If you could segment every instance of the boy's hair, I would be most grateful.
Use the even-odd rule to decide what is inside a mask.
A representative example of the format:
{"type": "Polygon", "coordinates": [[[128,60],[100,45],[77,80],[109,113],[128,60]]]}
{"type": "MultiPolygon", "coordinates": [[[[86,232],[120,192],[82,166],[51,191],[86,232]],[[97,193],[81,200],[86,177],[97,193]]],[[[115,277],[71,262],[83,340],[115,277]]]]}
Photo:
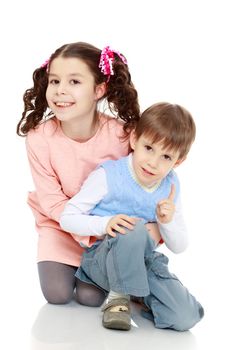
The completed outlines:
{"type": "Polygon", "coordinates": [[[57,49],[50,57],[48,63],[43,65],[35,70],[33,74],[34,87],[26,90],[23,97],[24,103],[24,110],[22,114],[22,117],[17,126],[17,133],[20,137],[26,135],[30,129],[34,129],[44,119],[53,114],[51,112],[46,115],[48,106],[46,99],[46,91],[48,83],[48,75],[49,67],[54,59],[58,57],[71,58],[77,58],[83,60],[87,65],[93,75],[96,85],[106,82],[106,94],[102,97],[107,99],[110,109],[113,113],[117,112],[117,116],[125,122],[124,129],[127,133],[133,128],[140,117],[140,112],[137,92],[131,80],[131,76],[128,67],[117,54],[114,55],[112,64],[113,66],[114,75],[111,75],[110,80],[107,81],[108,77],[101,72],[99,65],[101,54],[101,50],[88,43],[82,42],[78,42],[76,43],[66,44],[57,49]]]}
{"type": "Polygon", "coordinates": [[[165,149],[177,151],[179,152],[179,159],[184,158],[188,153],[192,144],[194,141],[196,133],[196,129],[194,121],[190,113],[183,107],[177,104],[172,104],[164,102],[155,104],[150,107],[143,112],[139,121],[135,129],[135,135],[137,139],[142,135],[148,137],[152,143],[162,142],[165,149]]]}

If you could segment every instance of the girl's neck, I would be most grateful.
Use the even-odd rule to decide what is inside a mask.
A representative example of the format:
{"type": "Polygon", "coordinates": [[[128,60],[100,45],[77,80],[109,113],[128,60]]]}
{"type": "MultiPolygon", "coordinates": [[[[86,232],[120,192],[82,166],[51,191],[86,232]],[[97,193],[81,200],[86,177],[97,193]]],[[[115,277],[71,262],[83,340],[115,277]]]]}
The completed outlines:
{"type": "Polygon", "coordinates": [[[81,142],[85,142],[87,141],[94,136],[98,129],[99,125],[99,118],[95,117],[93,117],[95,118],[90,120],[91,119],[86,118],[77,120],[66,121],[62,121],[60,122],[63,133],[68,137],[76,141],[81,142]]]}

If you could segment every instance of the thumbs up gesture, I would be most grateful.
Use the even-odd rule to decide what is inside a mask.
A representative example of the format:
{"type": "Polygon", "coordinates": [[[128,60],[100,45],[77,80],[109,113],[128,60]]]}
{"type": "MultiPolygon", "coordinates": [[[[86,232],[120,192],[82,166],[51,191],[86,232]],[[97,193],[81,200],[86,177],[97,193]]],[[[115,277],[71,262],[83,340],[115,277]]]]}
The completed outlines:
{"type": "Polygon", "coordinates": [[[161,200],[158,204],[156,210],[157,217],[159,222],[164,224],[168,223],[172,220],[175,210],[174,197],[175,199],[175,185],[173,184],[172,183],[170,193],[167,199],[161,200]]]}

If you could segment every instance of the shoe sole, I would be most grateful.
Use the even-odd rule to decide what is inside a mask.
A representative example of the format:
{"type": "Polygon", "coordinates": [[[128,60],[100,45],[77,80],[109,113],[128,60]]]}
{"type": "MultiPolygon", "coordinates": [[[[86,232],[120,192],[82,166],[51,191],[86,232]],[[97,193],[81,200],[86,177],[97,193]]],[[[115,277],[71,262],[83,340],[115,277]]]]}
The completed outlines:
{"type": "Polygon", "coordinates": [[[122,321],[114,320],[115,321],[107,322],[103,322],[103,326],[106,328],[110,329],[123,330],[129,330],[131,329],[131,325],[127,323],[123,323],[122,321]]]}

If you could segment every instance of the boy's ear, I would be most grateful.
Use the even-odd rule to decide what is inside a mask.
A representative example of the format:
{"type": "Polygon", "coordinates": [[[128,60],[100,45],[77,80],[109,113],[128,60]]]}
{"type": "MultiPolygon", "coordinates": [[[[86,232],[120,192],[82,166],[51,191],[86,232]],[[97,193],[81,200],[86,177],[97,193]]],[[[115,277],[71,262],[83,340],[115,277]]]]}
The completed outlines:
{"type": "Polygon", "coordinates": [[[136,137],[135,132],[133,129],[130,134],[130,140],[129,138],[131,149],[134,150],[135,149],[136,139],[137,141],[136,137]]]}
{"type": "Polygon", "coordinates": [[[105,95],[106,91],[106,83],[104,82],[102,83],[97,85],[95,89],[96,96],[96,100],[99,100],[100,99],[105,95]]]}
{"type": "Polygon", "coordinates": [[[174,164],[173,168],[174,168],[178,167],[182,162],[183,164],[183,162],[186,158],[186,156],[182,158],[177,160],[178,161],[174,164]]]}

